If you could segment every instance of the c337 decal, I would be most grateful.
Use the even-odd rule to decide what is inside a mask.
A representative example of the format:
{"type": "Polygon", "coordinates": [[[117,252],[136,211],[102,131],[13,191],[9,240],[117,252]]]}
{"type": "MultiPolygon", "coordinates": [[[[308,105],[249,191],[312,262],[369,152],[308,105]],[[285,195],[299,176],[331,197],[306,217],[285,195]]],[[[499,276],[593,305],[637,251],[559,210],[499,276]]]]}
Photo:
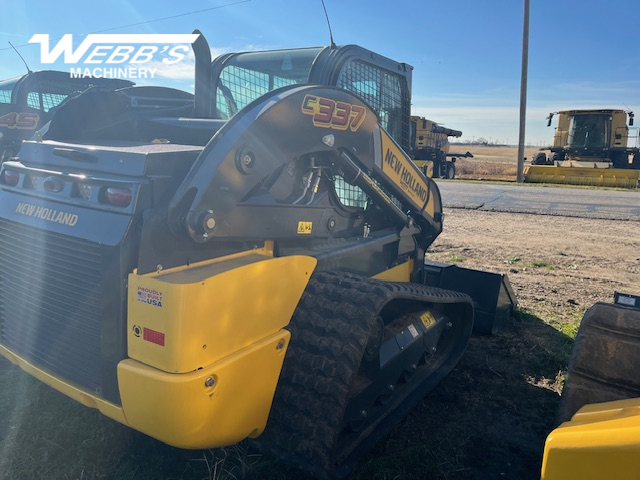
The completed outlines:
{"type": "Polygon", "coordinates": [[[304,97],[301,109],[303,113],[312,116],[314,126],[318,127],[329,128],[340,130],[345,130],[349,129],[354,132],[357,131],[364,121],[366,115],[366,111],[365,107],[358,105],[309,94],[304,97]]]}
{"type": "Polygon", "coordinates": [[[21,129],[32,130],[37,127],[39,120],[39,115],[34,113],[30,113],[22,112],[24,113],[11,112],[4,115],[0,116],[0,128],[5,127],[11,129],[21,129]]]}

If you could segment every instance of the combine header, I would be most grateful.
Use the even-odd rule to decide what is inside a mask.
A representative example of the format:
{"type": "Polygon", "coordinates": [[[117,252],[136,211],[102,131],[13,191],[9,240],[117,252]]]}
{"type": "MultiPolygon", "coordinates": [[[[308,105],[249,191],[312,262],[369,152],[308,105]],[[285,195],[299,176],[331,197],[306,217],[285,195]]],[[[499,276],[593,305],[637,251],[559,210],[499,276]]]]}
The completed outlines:
{"type": "MultiPolygon", "coordinates": [[[[558,112],[558,125],[555,132],[553,146],[542,149],[550,151],[548,156],[543,150],[532,159],[531,165],[525,168],[525,181],[533,183],[553,183],[631,188],[636,188],[640,177],[640,150],[638,146],[638,134],[637,129],[630,130],[629,126],[633,126],[633,112],[609,109],[599,110],[571,110],[558,112]],[[627,126],[627,115],[629,119],[627,126]]],[[[550,126],[554,113],[548,116],[548,126],[550,126]]]]}

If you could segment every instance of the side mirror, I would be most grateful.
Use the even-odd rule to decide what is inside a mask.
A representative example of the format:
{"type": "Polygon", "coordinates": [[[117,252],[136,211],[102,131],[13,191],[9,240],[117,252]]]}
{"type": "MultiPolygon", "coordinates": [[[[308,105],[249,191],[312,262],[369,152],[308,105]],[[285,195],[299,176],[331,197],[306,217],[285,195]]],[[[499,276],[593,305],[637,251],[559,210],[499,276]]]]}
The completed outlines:
{"type": "Polygon", "coordinates": [[[634,124],[634,116],[633,112],[629,112],[629,126],[633,126],[634,124]]]}
{"type": "Polygon", "coordinates": [[[551,126],[552,120],[554,113],[550,113],[548,117],[547,118],[547,125],[548,127],[551,126]]]}

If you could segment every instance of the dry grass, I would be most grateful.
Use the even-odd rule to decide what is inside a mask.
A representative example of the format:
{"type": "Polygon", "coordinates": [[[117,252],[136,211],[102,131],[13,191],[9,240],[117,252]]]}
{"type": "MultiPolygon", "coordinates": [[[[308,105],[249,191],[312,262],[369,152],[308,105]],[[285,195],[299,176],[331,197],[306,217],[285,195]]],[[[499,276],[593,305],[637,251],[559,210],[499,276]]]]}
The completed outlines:
{"type": "MultiPolygon", "coordinates": [[[[452,152],[461,152],[468,151],[474,155],[474,158],[461,158],[456,161],[456,177],[462,179],[485,180],[516,181],[517,177],[517,167],[518,147],[514,146],[493,146],[471,145],[454,145],[450,148],[452,152]]],[[[524,155],[527,162],[540,150],[536,147],[526,147],[524,155]]]]}

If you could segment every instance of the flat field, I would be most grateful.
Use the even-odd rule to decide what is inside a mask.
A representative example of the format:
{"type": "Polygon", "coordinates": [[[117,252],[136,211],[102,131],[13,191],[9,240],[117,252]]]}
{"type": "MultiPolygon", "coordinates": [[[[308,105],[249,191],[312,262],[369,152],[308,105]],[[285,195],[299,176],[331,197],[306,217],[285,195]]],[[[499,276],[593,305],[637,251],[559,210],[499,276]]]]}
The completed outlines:
{"type": "MultiPolygon", "coordinates": [[[[456,178],[480,180],[485,180],[516,181],[517,177],[517,170],[518,146],[494,146],[472,145],[461,144],[451,146],[450,153],[456,153],[463,154],[468,151],[475,157],[471,158],[459,158],[456,162],[456,178]]],[[[524,157],[527,163],[540,150],[536,147],[525,147],[524,157]]]]}

